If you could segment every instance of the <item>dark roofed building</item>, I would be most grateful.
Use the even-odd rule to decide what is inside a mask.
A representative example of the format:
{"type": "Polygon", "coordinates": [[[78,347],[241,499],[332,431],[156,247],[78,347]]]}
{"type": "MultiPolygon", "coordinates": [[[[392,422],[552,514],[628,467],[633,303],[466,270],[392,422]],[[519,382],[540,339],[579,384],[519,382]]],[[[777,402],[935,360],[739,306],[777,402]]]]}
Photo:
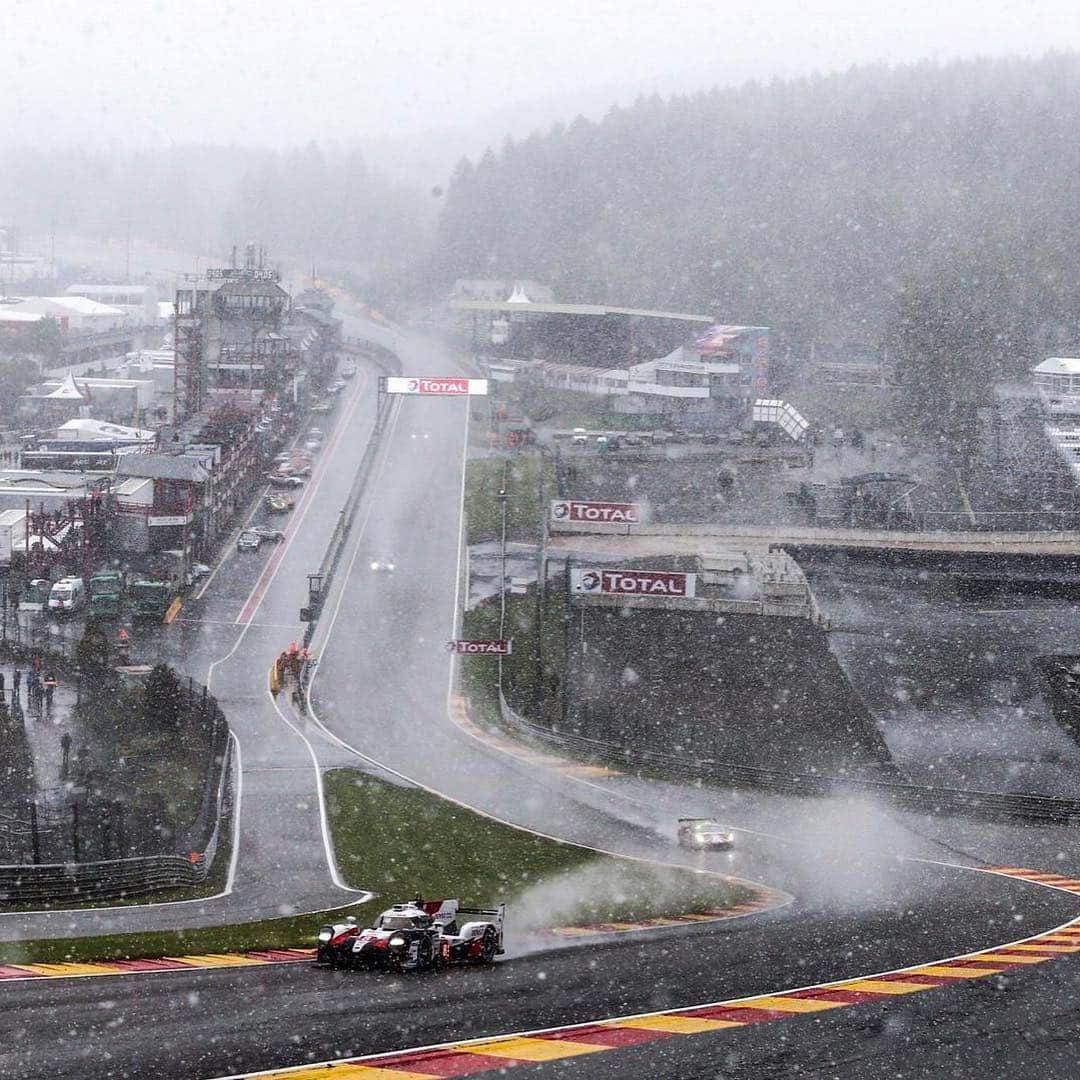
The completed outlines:
{"type": "Polygon", "coordinates": [[[181,454],[155,454],[131,454],[122,456],[118,462],[116,472],[118,478],[133,477],[180,481],[194,484],[203,483],[208,479],[209,474],[197,458],[181,454]]]}

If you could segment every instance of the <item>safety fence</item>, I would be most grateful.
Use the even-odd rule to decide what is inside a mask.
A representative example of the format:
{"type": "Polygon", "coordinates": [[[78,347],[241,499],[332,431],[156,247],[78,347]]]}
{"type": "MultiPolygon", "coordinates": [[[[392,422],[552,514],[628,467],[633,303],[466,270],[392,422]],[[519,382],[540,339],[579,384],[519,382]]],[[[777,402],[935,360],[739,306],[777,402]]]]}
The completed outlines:
{"type": "Polygon", "coordinates": [[[202,799],[197,814],[177,838],[173,853],[98,860],[39,863],[32,862],[0,866],[0,902],[24,904],[47,904],[84,903],[98,900],[140,896],[168,889],[193,887],[204,882],[209,874],[221,845],[233,761],[231,737],[224,717],[213,698],[204,693],[193,704],[197,707],[212,709],[214,725],[202,799]]]}
{"type": "MultiPolygon", "coordinates": [[[[393,399],[381,392],[377,398],[377,412],[374,426],[358,466],[348,497],[329,540],[315,579],[319,585],[310,589],[303,644],[309,646],[314,636],[321,611],[331,583],[343,556],[353,523],[381,444],[381,436],[393,405],[393,399]]],[[[351,340],[346,342],[345,350],[369,360],[387,375],[400,375],[402,368],[397,354],[381,346],[351,340]]],[[[301,688],[307,673],[306,667],[300,678],[301,688]]],[[[299,693],[298,698],[302,701],[303,695],[299,693]]]]}
{"type": "Polygon", "coordinates": [[[934,814],[963,813],[991,819],[1013,819],[1049,823],[1080,823],[1080,801],[1033,795],[1012,794],[949,788],[934,788],[894,782],[810,774],[791,774],[762,768],[637,748],[556,730],[528,721],[511,708],[500,688],[499,694],[500,710],[505,727],[533,739],[607,763],[658,769],[685,779],[724,783],[782,794],[805,796],[863,796],[879,799],[905,809],[934,814]]]}

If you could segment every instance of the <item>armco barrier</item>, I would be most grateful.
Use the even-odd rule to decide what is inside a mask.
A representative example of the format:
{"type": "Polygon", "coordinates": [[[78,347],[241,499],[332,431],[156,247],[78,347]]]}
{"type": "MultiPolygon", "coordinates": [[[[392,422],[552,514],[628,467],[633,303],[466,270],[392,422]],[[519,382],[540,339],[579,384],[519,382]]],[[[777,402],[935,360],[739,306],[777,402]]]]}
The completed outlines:
{"type": "Polygon", "coordinates": [[[510,707],[500,689],[500,710],[504,724],[510,729],[566,750],[596,757],[608,763],[622,762],[643,767],[657,767],[668,773],[694,780],[704,780],[792,795],[817,796],[841,795],[874,797],[903,808],[934,814],[961,813],[993,819],[1017,819],[1048,823],[1080,823],[1080,801],[1032,795],[1019,795],[963,789],[933,788],[910,784],[804,774],[788,774],[777,771],[700,758],[694,758],[623,746],[574,734],[558,732],[524,719],[510,707]]]}
{"type": "MultiPolygon", "coordinates": [[[[56,904],[82,903],[128,896],[139,896],[174,888],[192,887],[202,883],[209,874],[219,845],[222,814],[232,762],[232,746],[227,725],[222,721],[216,724],[211,751],[212,763],[207,775],[203,801],[195,820],[186,832],[187,853],[154,855],[91,862],[11,865],[0,866],[0,902],[56,904]]],[[[209,699],[216,711],[216,703],[209,699]]]]}
{"type": "MultiPolygon", "coordinates": [[[[328,544],[318,571],[322,583],[318,595],[310,600],[304,636],[304,646],[310,645],[315,632],[322,606],[344,551],[359,504],[363,496],[380,444],[380,436],[385,427],[386,417],[393,406],[389,397],[380,394],[377,404],[378,412],[375,425],[366,445],[347,499],[328,544]]],[[[400,376],[402,368],[399,357],[390,350],[380,346],[348,342],[348,350],[354,354],[364,356],[387,374],[400,376]]]]}
{"type": "Polygon", "coordinates": [[[148,856],[127,859],[87,863],[12,866],[0,867],[0,901],[24,903],[33,902],[51,904],[72,903],[115,898],[127,895],[136,896],[171,888],[193,886],[206,878],[205,858],[193,861],[182,856],[148,856]]]}

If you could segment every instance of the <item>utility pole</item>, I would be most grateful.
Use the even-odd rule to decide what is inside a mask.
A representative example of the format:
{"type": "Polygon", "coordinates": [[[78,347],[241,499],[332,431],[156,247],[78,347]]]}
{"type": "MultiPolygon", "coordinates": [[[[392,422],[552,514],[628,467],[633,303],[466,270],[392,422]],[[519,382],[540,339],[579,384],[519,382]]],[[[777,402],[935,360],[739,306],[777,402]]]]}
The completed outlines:
{"type": "MultiPolygon", "coordinates": [[[[505,639],[506,593],[506,553],[507,515],[508,494],[507,489],[508,461],[504,460],[502,474],[502,485],[499,490],[497,496],[501,506],[501,545],[500,568],[500,608],[499,635],[500,640],[505,639]]],[[[498,657],[498,685],[501,694],[503,687],[503,657],[501,653],[498,657]]]]}

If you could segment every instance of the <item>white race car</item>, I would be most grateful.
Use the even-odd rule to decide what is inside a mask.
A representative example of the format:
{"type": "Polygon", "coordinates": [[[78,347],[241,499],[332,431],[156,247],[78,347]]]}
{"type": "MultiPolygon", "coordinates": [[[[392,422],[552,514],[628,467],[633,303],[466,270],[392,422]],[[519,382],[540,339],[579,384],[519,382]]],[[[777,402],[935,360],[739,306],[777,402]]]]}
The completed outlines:
{"type": "Polygon", "coordinates": [[[679,818],[678,823],[678,846],[691,850],[730,850],[734,845],[734,834],[717,822],[708,819],[692,818],[679,818]]]}

